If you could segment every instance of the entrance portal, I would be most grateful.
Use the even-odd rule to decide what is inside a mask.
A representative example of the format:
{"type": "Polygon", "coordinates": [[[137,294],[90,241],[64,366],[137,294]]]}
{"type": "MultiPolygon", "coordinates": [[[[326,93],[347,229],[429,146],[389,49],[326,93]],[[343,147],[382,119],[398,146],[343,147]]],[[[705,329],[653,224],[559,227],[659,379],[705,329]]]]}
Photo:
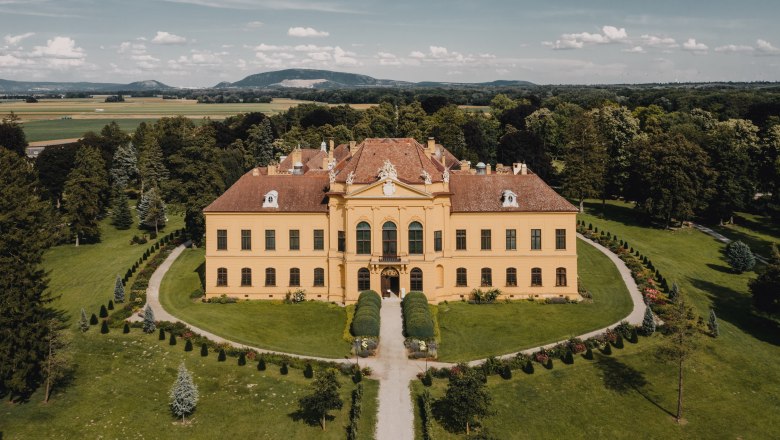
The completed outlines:
{"type": "Polygon", "coordinates": [[[383,270],[381,274],[381,293],[382,297],[389,297],[393,295],[398,295],[400,291],[400,287],[399,274],[398,270],[392,267],[388,267],[383,270]]]}

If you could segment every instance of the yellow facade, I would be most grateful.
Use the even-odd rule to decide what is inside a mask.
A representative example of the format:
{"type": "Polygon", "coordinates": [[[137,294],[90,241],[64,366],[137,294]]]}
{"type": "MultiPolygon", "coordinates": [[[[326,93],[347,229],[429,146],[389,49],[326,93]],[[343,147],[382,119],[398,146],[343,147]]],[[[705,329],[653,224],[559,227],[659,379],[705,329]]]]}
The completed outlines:
{"type": "MultiPolygon", "coordinates": [[[[340,182],[330,179],[324,212],[240,212],[206,209],[206,297],[224,295],[245,299],[283,299],[286,293],[300,288],[306,290],[307,298],[349,304],[356,301],[360,291],[368,287],[384,294],[389,288],[397,295],[414,290],[423,290],[431,302],[469,298],[472,289],[500,289],[503,298],[512,299],[558,297],[577,298],[576,212],[452,212],[450,183],[446,180],[415,184],[387,178],[364,184],[340,182]],[[371,229],[361,234],[370,236],[370,253],[365,239],[361,243],[363,253],[358,253],[358,227],[362,223],[371,229]],[[532,249],[532,229],[540,232],[540,249],[532,249]],[[532,270],[541,270],[541,284],[532,283],[532,270]],[[273,231],[273,249],[266,249],[267,231],[273,231]],[[517,282],[508,284],[507,269],[514,269],[517,282]],[[315,233],[323,233],[321,249],[315,249],[315,233]],[[422,251],[416,240],[410,244],[410,235],[422,237],[422,251]],[[320,270],[325,277],[315,284],[315,270],[320,270]],[[273,269],[276,281],[266,279],[267,269],[273,269]],[[395,241],[391,230],[383,232],[384,226],[395,227],[395,241]],[[389,180],[394,191],[387,196],[386,186],[389,180]],[[340,232],[344,236],[343,249],[338,248],[340,232]],[[409,232],[413,223],[422,230],[409,232]],[[364,276],[359,286],[359,272],[362,268],[364,276]],[[295,234],[297,230],[299,246],[295,249],[295,234]],[[294,272],[296,268],[299,274],[298,284],[294,272]],[[365,285],[367,269],[369,286],[365,285]]],[[[264,174],[255,172],[241,179],[264,179],[264,174]]],[[[292,181],[305,177],[290,174],[280,177],[292,181]]]]}

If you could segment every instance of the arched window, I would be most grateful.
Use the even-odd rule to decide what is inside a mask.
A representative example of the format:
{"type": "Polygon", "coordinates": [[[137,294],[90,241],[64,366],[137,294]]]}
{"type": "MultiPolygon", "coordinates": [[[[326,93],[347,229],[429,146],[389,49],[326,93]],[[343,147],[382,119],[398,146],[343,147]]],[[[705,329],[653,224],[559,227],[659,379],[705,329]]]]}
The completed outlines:
{"type": "Polygon", "coordinates": [[[227,269],[225,268],[218,268],[217,271],[217,280],[216,282],[217,286],[227,286],[227,269]]]}
{"type": "Polygon", "coordinates": [[[421,223],[414,221],[409,226],[409,254],[423,254],[423,228],[421,223]]]}
{"type": "Polygon", "coordinates": [[[467,272],[466,268],[457,268],[456,271],[456,286],[461,287],[466,287],[467,285],[467,272]]]}
{"type": "Polygon", "coordinates": [[[291,268],[290,270],[289,285],[295,287],[300,286],[300,269],[296,268],[291,268]]]}
{"type": "Polygon", "coordinates": [[[507,268],[506,271],[506,286],[510,287],[517,286],[517,272],[516,268],[507,268]]]}
{"type": "Polygon", "coordinates": [[[276,286],[276,273],[275,268],[266,268],[265,273],[265,286],[276,286]]]}
{"type": "Polygon", "coordinates": [[[358,291],[363,292],[361,291],[370,290],[371,286],[370,285],[370,273],[368,269],[364,268],[360,268],[358,271],[358,291]]]}
{"type": "Polygon", "coordinates": [[[413,268],[410,273],[410,291],[423,291],[423,273],[421,269],[417,268],[413,268]]]}
{"type": "Polygon", "coordinates": [[[251,268],[242,268],[241,271],[241,286],[251,286],[252,284],[252,272],[251,268]]]}
{"type": "Polygon", "coordinates": [[[392,222],[388,221],[383,224],[382,229],[382,246],[383,256],[397,256],[397,229],[396,225],[392,222]]]}
{"type": "Polygon", "coordinates": [[[325,272],[323,268],[315,268],[314,271],[314,277],[313,286],[318,287],[323,287],[325,284],[325,272]]]}
{"type": "Polygon", "coordinates": [[[362,255],[371,255],[371,229],[370,225],[366,222],[361,222],[357,225],[356,232],[357,248],[356,253],[362,255]]]}
{"type": "Polygon", "coordinates": [[[488,287],[492,286],[492,270],[489,268],[482,268],[481,271],[481,286],[484,287],[488,287]]]}
{"type": "Polygon", "coordinates": [[[532,268],[531,271],[531,286],[542,286],[542,272],[541,268],[532,268]]]}
{"type": "Polygon", "coordinates": [[[556,269],[556,286],[567,286],[567,277],[566,268],[561,267],[556,269]]]}

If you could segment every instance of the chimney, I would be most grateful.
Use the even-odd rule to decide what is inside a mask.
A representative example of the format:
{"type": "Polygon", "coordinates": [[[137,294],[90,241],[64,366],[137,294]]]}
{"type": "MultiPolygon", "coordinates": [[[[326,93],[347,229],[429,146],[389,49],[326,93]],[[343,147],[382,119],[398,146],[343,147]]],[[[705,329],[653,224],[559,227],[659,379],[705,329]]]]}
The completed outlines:
{"type": "Polygon", "coordinates": [[[470,161],[465,160],[461,160],[460,163],[460,169],[464,171],[469,171],[470,169],[470,165],[471,165],[470,161]]]}
{"type": "Polygon", "coordinates": [[[303,175],[304,173],[303,169],[303,165],[299,160],[297,163],[296,161],[293,167],[293,171],[292,174],[295,175],[303,175]]]}
{"type": "Polygon", "coordinates": [[[489,175],[491,174],[491,166],[492,165],[488,164],[486,166],[486,174],[489,175]]]}
{"type": "Polygon", "coordinates": [[[513,163],[512,165],[512,169],[513,175],[517,175],[521,173],[522,169],[522,164],[520,163],[513,163]]]}
{"type": "Polygon", "coordinates": [[[479,175],[485,175],[486,173],[486,166],[483,162],[479,162],[476,166],[476,174],[479,175]]]}
{"type": "Polygon", "coordinates": [[[256,176],[255,177],[260,175],[259,168],[255,167],[252,171],[252,176],[256,176]]]}
{"type": "Polygon", "coordinates": [[[350,155],[354,155],[357,149],[356,144],[357,146],[356,141],[352,140],[350,140],[349,143],[349,149],[350,155]]]}
{"type": "Polygon", "coordinates": [[[333,152],[334,148],[335,148],[335,144],[333,138],[329,139],[329,151],[332,152],[333,152]]]}
{"type": "Polygon", "coordinates": [[[277,175],[277,165],[276,163],[272,163],[267,166],[267,175],[271,176],[272,175],[277,175]]]}
{"type": "Polygon", "coordinates": [[[522,163],[521,168],[521,174],[523,175],[527,175],[528,173],[527,165],[524,163],[522,163]]]}
{"type": "Polygon", "coordinates": [[[435,138],[433,137],[428,137],[427,142],[426,148],[426,152],[431,156],[435,153],[436,148],[435,147],[435,138]]]}
{"type": "Polygon", "coordinates": [[[302,161],[302,153],[300,147],[296,147],[291,153],[291,161],[293,165],[294,165],[302,161]]]}

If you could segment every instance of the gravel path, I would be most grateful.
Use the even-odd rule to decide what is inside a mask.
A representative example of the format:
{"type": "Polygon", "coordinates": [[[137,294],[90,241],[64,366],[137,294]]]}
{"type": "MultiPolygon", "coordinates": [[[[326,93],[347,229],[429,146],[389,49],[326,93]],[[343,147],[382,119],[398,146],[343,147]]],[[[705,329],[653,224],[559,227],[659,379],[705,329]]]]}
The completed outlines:
{"type": "MultiPolygon", "coordinates": [[[[730,243],[732,240],[708,227],[699,224],[693,223],[693,227],[700,231],[713,237],[717,240],[726,244],[730,243]]],[[[754,253],[754,257],[759,261],[764,264],[768,264],[768,261],[763,257],[759,255],[754,253]]]]}
{"type": "MultiPolygon", "coordinates": [[[[371,367],[374,372],[373,377],[380,381],[378,401],[378,418],[376,438],[380,440],[405,440],[414,438],[414,424],[413,405],[409,385],[419,372],[424,372],[426,363],[423,361],[407,359],[402,331],[401,300],[396,297],[382,300],[380,336],[380,348],[377,357],[360,360],[361,367],[371,367]]],[[[186,243],[174,249],[166,259],[151,276],[147,290],[147,304],[153,309],[156,319],[160,321],[183,322],[194,331],[218,343],[229,343],[235,346],[255,350],[261,353],[283,354],[305,359],[342,363],[353,363],[353,359],[332,359],[298,355],[273,351],[234,342],[192,325],[175,317],[163,309],[159,300],[160,286],[163,278],[173,263],[186,247],[186,243]]],[[[598,334],[617,325],[624,320],[636,325],[641,324],[645,311],[645,304],[630,271],[623,261],[606,248],[578,234],[579,238],[600,250],[615,264],[629,291],[633,302],[633,310],[627,317],[609,326],[578,336],[584,339],[598,334]]],[[[428,362],[427,365],[438,368],[455,366],[455,363],[428,362]]],[[[497,356],[501,358],[509,358],[515,356],[518,352],[497,356]]],[[[521,351],[529,355],[536,351],[538,347],[521,351]]],[[[484,359],[469,362],[470,366],[482,363],[484,359]]],[[[552,348],[557,342],[543,346],[552,348]]],[[[132,320],[142,320],[134,315],[132,320]]]]}

